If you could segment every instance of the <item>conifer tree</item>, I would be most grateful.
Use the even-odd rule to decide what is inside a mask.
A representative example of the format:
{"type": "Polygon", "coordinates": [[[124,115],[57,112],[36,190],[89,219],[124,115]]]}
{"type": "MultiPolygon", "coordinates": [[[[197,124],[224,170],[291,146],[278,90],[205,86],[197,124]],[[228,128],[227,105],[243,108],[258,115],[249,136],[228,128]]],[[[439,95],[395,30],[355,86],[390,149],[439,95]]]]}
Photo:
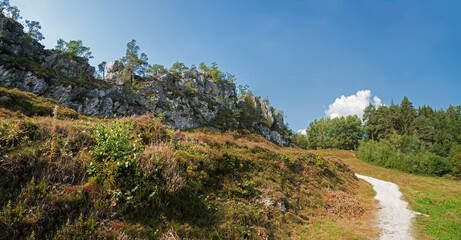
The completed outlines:
{"type": "Polygon", "coordinates": [[[149,67],[147,55],[144,53],[138,54],[140,48],[136,45],[136,41],[134,39],[127,43],[127,47],[125,55],[121,60],[125,67],[125,76],[124,74],[125,80],[130,80],[133,85],[135,81],[135,75],[139,74],[140,75],[145,75],[148,71],[149,67]]]}

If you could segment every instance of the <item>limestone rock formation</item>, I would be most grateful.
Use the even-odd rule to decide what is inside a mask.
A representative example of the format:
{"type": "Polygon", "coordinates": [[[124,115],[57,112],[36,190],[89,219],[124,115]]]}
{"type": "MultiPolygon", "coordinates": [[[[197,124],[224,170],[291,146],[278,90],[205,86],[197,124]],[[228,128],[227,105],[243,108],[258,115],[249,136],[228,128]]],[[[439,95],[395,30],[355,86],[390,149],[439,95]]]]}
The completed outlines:
{"type": "MultiPolygon", "coordinates": [[[[285,145],[289,143],[289,131],[283,121],[282,113],[271,107],[264,101],[250,93],[238,100],[234,83],[224,80],[213,79],[206,71],[188,70],[178,73],[168,73],[154,74],[144,77],[136,76],[136,84],[124,80],[124,68],[121,62],[115,61],[106,65],[107,74],[104,80],[97,80],[94,76],[95,68],[89,65],[88,59],[70,55],[60,51],[44,49],[42,45],[24,34],[22,25],[6,17],[0,15],[0,86],[31,92],[37,95],[52,98],[63,105],[86,115],[93,116],[109,117],[148,113],[152,112],[163,115],[165,122],[173,128],[182,129],[201,127],[206,127],[216,130],[238,129],[242,128],[258,134],[280,145],[285,145]]],[[[7,100],[0,96],[3,102],[7,100]]]]}

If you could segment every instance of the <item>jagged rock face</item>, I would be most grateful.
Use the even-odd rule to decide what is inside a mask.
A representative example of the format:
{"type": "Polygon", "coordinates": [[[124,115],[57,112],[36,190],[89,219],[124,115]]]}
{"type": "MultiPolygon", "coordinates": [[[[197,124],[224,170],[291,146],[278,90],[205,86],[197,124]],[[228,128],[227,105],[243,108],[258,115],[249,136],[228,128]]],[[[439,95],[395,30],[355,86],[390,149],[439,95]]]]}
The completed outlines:
{"type": "Polygon", "coordinates": [[[241,99],[237,98],[235,87],[233,83],[223,80],[213,80],[206,71],[188,70],[178,73],[156,74],[144,77],[136,76],[136,84],[128,83],[123,77],[123,65],[117,60],[106,65],[107,74],[104,81],[93,78],[95,68],[89,65],[87,59],[52,50],[45,50],[42,45],[26,36],[20,24],[0,15],[0,86],[15,88],[42,96],[52,98],[67,107],[89,116],[98,116],[109,117],[148,113],[152,112],[163,115],[166,123],[174,128],[181,129],[200,127],[206,127],[216,130],[222,130],[244,128],[260,135],[280,145],[285,145],[289,143],[289,137],[287,128],[283,122],[283,115],[278,111],[272,108],[264,101],[250,93],[241,99]]]}
{"type": "Polygon", "coordinates": [[[239,120],[245,127],[251,131],[256,132],[260,134],[266,138],[274,142],[288,144],[291,138],[286,133],[287,127],[283,121],[283,114],[279,111],[271,107],[267,102],[263,100],[259,97],[255,96],[249,91],[245,96],[238,100],[237,105],[239,109],[243,112],[243,118],[239,120]]]}

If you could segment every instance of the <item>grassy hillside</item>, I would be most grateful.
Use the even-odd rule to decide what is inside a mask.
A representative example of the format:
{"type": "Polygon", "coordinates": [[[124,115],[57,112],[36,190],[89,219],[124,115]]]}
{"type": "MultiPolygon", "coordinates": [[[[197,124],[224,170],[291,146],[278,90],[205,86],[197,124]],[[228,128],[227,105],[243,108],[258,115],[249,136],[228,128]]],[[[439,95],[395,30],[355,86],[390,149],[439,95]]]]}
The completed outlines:
{"type": "Polygon", "coordinates": [[[197,129],[184,132],[172,130],[162,124],[160,119],[151,115],[136,116],[117,119],[87,118],[61,106],[57,107],[54,101],[18,91],[0,88],[2,102],[0,106],[0,223],[1,239],[45,239],[132,238],[175,239],[180,238],[205,239],[307,239],[356,239],[365,238],[377,234],[371,227],[372,192],[371,187],[359,183],[348,166],[338,160],[328,160],[300,149],[279,147],[259,136],[243,131],[220,133],[205,129],[197,129]]]}
{"type": "Polygon", "coordinates": [[[404,200],[408,201],[410,208],[415,211],[429,215],[429,218],[421,215],[417,216],[414,222],[414,234],[417,239],[461,239],[461,181],[437,177],[420,176],[401,172],[396,170],[375,166],[361,161],[356,158],[354,152],[350,151],[330,150],[319,150],[313,152],[331,159],[340,158],[355,171],[361,174],[396,183],[399,187],[404,197],[404,200]]]}

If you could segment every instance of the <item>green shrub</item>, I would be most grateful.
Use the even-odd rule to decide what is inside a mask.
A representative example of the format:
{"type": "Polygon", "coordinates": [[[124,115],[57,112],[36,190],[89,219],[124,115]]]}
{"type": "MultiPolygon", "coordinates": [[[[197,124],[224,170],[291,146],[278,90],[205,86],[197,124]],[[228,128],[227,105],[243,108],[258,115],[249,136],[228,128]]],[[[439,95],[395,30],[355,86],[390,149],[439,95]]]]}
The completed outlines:
{"type": "Polygon", "coordinates": [[[362,160],[380,166],[397,169],[405,172],[417,174],[441,176],[450,172],[451,170],[451,164],[447,159],[427,151],[415,151],[403,152],[396,148],[394,144],[386,140],[382,140],[378,142],[362,141],[357,151],[357,157],[362,160]]]}
{"type": "Polygon", "coordinates": [[[116,182],[122,179],[126,176],[133,164],[139,156],[142,149],[139,137],[134,135],[132,131],[133,127],[133,123],[129,121],[124,122],[120,121],[115,121],[114,123],[105,125],[105,124],[95,124],[93,139],[95,140],[96,144],[90,148],[90,152],[94,160],[87,164],[87,170],[93,180],[110,188],[114,186],[116,182]]]}
{"type": "Polygon", "coordinates": [[[0,153],[4,153],[19,146],[22,143],[31,141],[39,139],[41,135],[41,132],[37,124],[29,121],[21,120],[0,120],[0,153]]]}
{"type": "Polygon", "coordinates": [[[70,239],[77,240],[92,239],[94,236],[98,227],[97,219],[91,217],[85,220],[81,214],[78,219],[74,222],[72,224],[69,218],[65,225],[65,226],[56,233],[54,239],[70,239]]]}
{"type": "Polygon", "coordinates": [[[188,83],[184,84],[185,89],[185,93],[188,95],[191,95],[198,92],[198,89],[194,87],[192,82],[186,82],[188,83]]]}

